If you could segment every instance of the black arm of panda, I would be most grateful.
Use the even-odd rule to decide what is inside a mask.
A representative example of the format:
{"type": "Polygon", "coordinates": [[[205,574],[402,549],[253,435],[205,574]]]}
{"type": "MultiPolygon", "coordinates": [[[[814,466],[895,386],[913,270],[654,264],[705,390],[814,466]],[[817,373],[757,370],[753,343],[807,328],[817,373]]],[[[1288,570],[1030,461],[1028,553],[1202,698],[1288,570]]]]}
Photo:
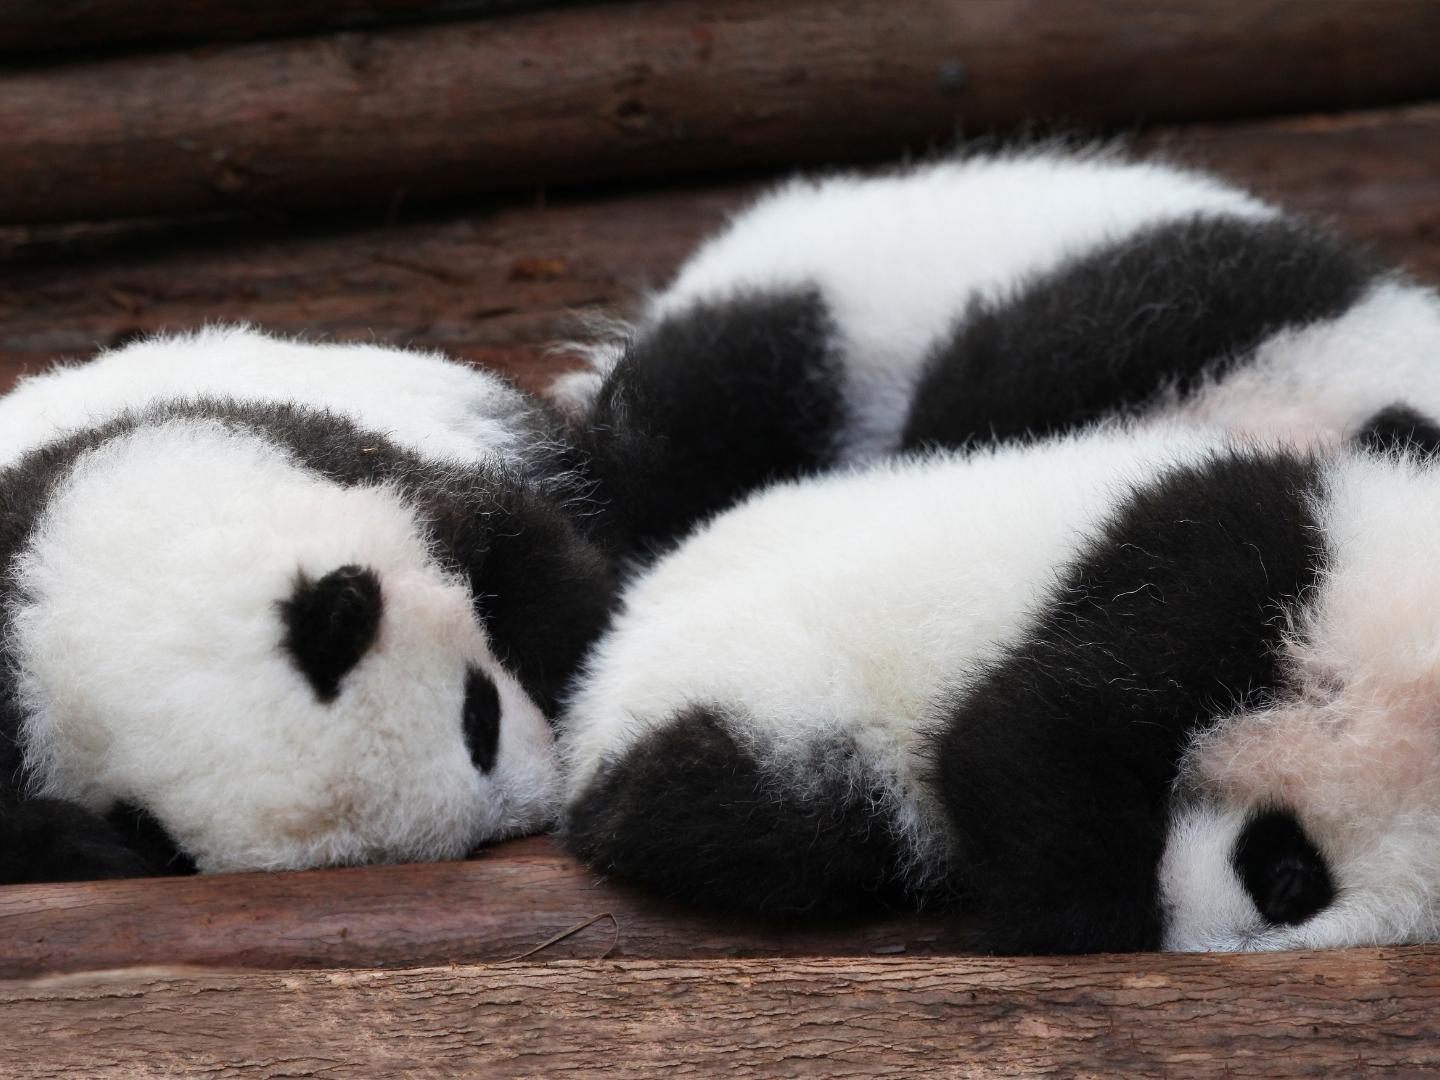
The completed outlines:
{"type": "Polygon", "coordinates": [[[1314,466],[1298,458],[1253,456],[1221,457],[1202,467],[1179,469],[1132,496],[1067,574],[1065,582],[1025,637],[959,694],[937,743],[936,777],[955,837],[955,888],[973,912],[984,947],[1003,953],[1124,951],[1159,947],[1161,927],[1156,876],[1166,834],[1169,789],[1192,731],[1243,702],[1283,687],[1283,606],[1312,589],[1324,557],[1308,495],[1319,484],[1314,466]]]}
{"type": "Polygon", "coordinates": [[[166,857],[155,857],[160,849],[150,842],[148,828],[116,818],[109,819],[65,800],[46,798],[18,798],[10,795],[0,799],[0,884],[93,880],[184,873],[194,868],[183,858],[171,864],[166,857]]]}

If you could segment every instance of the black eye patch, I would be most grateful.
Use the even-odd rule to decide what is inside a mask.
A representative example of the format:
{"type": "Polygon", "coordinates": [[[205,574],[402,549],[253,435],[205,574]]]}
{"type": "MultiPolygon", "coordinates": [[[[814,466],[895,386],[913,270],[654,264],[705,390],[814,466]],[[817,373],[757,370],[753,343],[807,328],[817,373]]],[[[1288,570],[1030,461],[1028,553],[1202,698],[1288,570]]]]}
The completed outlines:
{"type": "Polygon", "coordinates": [[[359,662],[376,638],[383,606],[379,577],[371,570],[348,564],[313,581],[303,574],[296,575],[291,597],[278,605],[287,630],[282,644],[322,702],[329,703],[337,698],[341,679],[359,662]]]}
{"type": "Polygon", "coordinates": [[[497,757],[501,718],[501,704],[495,683],[480,669],[471,667],[467,673],[463,711],[463,729],[472,761],[480,771],[487,773],[493,769],[497,757]]]}
{"type": "Polygon", "coordinates": [[[1334,900],[1335,890],[1325,859],[1308,838],[1292,813],[1280,810],[1267,810],[1251,820],[1238,839],[1233,857],[1233,863],[1247,891],[1261,913],[1270,923],[1281,925],[1295,925],[1317,914],[1334,900]]]}
{"type": "Polygon", "coordinates": [[[1403,404],[1394,404],[1381,410],[1368,419],[1354,437],[1355,441],[1364,448],[1372,451],[1409,450],[1428,456],[1440,452],[1440,427],[1421,413],[1403,404]]]}

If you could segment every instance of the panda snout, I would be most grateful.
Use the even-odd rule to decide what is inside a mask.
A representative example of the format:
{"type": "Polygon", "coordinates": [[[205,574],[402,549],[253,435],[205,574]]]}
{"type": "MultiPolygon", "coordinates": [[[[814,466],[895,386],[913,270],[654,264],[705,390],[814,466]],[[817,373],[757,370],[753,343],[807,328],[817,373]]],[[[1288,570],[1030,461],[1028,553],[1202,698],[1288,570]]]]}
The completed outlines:
{"type": "Polygon", "coordinates": [[[377,638],[383,605],[379,576],[372,570],[352,564],[341,567],[313,580],[301,571],[294,579],[291,596],[278,604],[286,630],[282,645],[322,702],[331,703],[338,695],[341,681],[358,663],[377,638]]]}

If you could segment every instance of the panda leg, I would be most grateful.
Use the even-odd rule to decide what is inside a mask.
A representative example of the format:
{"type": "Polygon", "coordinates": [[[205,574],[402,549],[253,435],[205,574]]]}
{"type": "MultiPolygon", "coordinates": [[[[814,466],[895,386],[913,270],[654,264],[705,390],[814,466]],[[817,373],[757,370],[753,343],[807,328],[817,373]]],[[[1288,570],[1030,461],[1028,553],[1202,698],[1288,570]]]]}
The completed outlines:
{"type": "Polygon", "coordinates": [[[124,831],[92,811],[63,800],[48,798],[9,798],[0,799],[0,884],[8,884],[149,876],[179,871],[156,864],[124,831]]]}
{"type": "Polygon", "coordinates": [[[608,763],[567,805],[562,828],[568,847],[596,870],[643,884],[663,897],[723,912],[779,917],[838,917],[907,909],[917,902],[906,887],[902,848],[894,829],[881,809],[878,782],[868,778],[853,746],[839,742],[812,747],[811,759],[789,773],[779,763],[765,760],[732,732],[722,711],[694,705],[608,763]]]}

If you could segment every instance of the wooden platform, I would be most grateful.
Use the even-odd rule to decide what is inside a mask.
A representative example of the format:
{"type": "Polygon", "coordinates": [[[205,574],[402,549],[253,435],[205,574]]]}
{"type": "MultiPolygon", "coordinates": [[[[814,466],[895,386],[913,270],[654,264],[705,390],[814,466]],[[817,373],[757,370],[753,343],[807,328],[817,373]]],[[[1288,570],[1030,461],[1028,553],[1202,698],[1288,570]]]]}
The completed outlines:
{"type": "MultiPolygon", "coordinates": [[[[624,308],[645,287],[661,284],[691,246],[791,161],[860,161],[945,147],[957,131],[1010,130],[1028,118],[1076,117],[1245,183],[1295,209],[1326,219],[1422,278],[1440,284],[1440,7],[1421,0],[1228,0],[1194,12],[1137,2],[929,0],[902,8],[885,0],[635,0],[598,4],[511,0],[385,0],[195,5],[183,19],[156,2],[50,0],[0,11],[0,123],[9,134],[0,184],[0,390],[25,371],[155,331],[235,319],[312,337],[429,346],[500,369],[535,390],[572,361],[548,346],[576,332],[580,314],[624,308]],[[372,167],[399,145],[408,168],[372,167]],[[55,50],[61,39],[91,50],[81,61],[55,50]],[[210,38],[269,40],[196,47],[210,38]]],[[[541,837],[450,864],[0,889],[0,1075],[30,1076],[194,1073],[253,1076],[758,1074],[780,1076],[958,1075],[1333,1076],[1385,1068],[1407,1075],[1440,1069],[1440,948],[1262,956],[1152,956],[1009,960],[967,956],[964,926],[919,917],[880,924],[779,927],[703,917],[599,881],[541,837]]]]}

